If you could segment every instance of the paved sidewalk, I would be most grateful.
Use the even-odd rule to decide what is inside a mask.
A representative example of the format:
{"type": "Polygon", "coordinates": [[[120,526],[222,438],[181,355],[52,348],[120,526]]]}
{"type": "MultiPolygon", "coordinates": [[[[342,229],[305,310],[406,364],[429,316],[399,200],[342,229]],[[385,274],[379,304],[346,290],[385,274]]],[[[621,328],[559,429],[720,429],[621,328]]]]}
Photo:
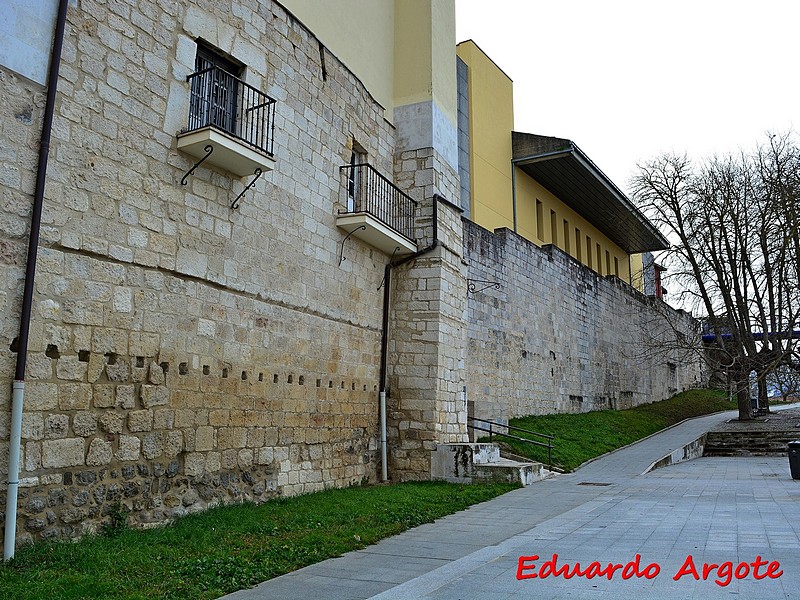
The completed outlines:
{"type": "MultiPolygon", "coordinates": [[[[655,461],[694,440],[735,413],[726,413],[692,420],[585,465],[574,473],[543,481],[344,556],[319,563],[225,597],[229,600],[284,599],[435,599],[440,600],[496,598],[676,598],[800,598],[800,482],[790,479],[787,457],[703,458],[642,474],[655,461]],[[620,568],[610,581],[604,577],[577,577],[516,578],[520,556],[540,556],[523,564],[538,568],[557,553],[557,565],[625,564],[641,554],[640,569],[655,563],[661,572],[653,578],[635,577],[624,579],[620,568]],[[707,580],[695,581],[691,574],[672,580],[690,554],[702,578],[702,563],[753,562],[760,555],[764,561],[780,561],[781,577],[754,579],[751,566],[747,577],[720,586],[713,579],[725,580],[725,570],[714,569],[707,580]]],[[[764,575],[768,566],[763,565],[757,574],[764,575]]],[[[522,574],[538,572],[531,567],[522,574]]]]}

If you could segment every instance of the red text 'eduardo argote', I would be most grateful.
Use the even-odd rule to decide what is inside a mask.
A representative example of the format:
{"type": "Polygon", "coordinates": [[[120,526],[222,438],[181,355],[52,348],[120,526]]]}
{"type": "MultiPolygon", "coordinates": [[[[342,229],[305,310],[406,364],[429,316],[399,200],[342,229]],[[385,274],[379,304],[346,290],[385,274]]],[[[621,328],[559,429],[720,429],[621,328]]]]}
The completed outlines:
{"type": "MultiPolygon", "coordinates": [[[[661,566],[657,563],[641,564],[641,555],[636,554],[634,558],[626,563],[602,563],[596,560],[583,567],[578,561],[572,565],[566,563],[558,565],[558,554],[554,553],[551,558],[540,563],[535,562],[541,558],[537,555],[519,556],[516,576],[517,580],[532,579],[544,579],[550,577],[561,577],[565,579],[576,577],[590,579],[601,576],[611,581],[618,572],[622,580],[637,578],[653,579],[661,573],[661,566]]],[[[778,561],[767,561],[758,556],[751,562],[740,562],[736,565],[731,561],[719,563],[703,563],[698,567],[695,563],[692,555],[688,555],[672,579],[677,581],[684,577],[689,576],[696,580],[704,580],[713,579],[718,586],[725,587],[735,578],[740,580],[752,576],[754,580],[776,579],[783,574],[778,561]]]]}

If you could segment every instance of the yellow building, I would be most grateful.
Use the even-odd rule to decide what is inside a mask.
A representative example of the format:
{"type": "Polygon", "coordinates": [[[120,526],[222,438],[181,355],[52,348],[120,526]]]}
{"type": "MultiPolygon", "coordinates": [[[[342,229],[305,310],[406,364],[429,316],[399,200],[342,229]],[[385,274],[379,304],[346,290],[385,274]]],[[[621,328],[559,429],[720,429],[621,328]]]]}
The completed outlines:
{"type": "Polygon", "coordinates": [[[631,256],[641,252],[664,249],[667,241],[630,202],[611,180],[570,140],[513,131],[513,82],[471,39],[457,45],[461,86],[466,88],[459,110],[468,112],[468,132],[460,137],[461,157],[468,156],[468,169],[462,168],[462,179],[468,170],[468,185],[462,184],[462,205],[474,222],[488,229],[509,228],[539,246],[551,243],[603,276],[614,275],[631,284],[631,256]]]}

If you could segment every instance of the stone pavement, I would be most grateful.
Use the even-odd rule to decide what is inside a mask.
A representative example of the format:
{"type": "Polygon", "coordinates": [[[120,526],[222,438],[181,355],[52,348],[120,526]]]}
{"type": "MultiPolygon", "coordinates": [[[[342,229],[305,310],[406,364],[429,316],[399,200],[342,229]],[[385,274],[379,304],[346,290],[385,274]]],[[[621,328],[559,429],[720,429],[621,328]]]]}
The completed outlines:
{"type": "Polygon", "coordinates": [[[451,600],[531,598],[544,599],[577,598],[726,598],[800,598],[800,481],[791,480],[787,457],[702,458],[647,472],[652,463],[695,439],[734,414],[726,413],[691,420],[592,462],[573,473],[543,481],[344,556],[319,563],[225,597],[229,600],[286,599],[422,599],[451,600]],[[660,572],[652,578],[637,575],[625,579],[621,568],[609,580],[603,575],[517,579],[521,556],[539,556],[523,563],[523,575],[533,574],[557,553],[557,566],[581,564],[582,570],[594,561],[624,565],[640,554],[640,572],[652,563],[660,572]],[[751,563],[757,560],[780,562],[780,577],[764,577],[769,566],[759,566],[756,579],[751,565],[745,578],[727,581],[725,561],[751,563]],[[701,580],[697,581],[689,574],[672,579],[691,556],[701,580]],[[703,562],[722,564],[702,580],[703,562]]]}

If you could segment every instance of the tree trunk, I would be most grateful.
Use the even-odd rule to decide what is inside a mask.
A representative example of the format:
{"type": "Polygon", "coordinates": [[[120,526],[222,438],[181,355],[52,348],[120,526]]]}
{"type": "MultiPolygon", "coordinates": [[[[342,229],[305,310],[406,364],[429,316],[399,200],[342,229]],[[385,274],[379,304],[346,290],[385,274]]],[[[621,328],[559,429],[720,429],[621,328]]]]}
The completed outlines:
{"type": "Polygon", "coordinates": [[[764,375],[760,375],[758,381],[758,388],[759,408],[765,412],[769,412],[769,399],[766,378],[764,375]]]}
{"type": "Polygon", "coordinates": [[[748,421],[753,419],[753,415],[750,394],[749,379],[747,375],[743,378],[736,382],[736,389],[739,415],[738,419],[741,421],[748,421]]]}

